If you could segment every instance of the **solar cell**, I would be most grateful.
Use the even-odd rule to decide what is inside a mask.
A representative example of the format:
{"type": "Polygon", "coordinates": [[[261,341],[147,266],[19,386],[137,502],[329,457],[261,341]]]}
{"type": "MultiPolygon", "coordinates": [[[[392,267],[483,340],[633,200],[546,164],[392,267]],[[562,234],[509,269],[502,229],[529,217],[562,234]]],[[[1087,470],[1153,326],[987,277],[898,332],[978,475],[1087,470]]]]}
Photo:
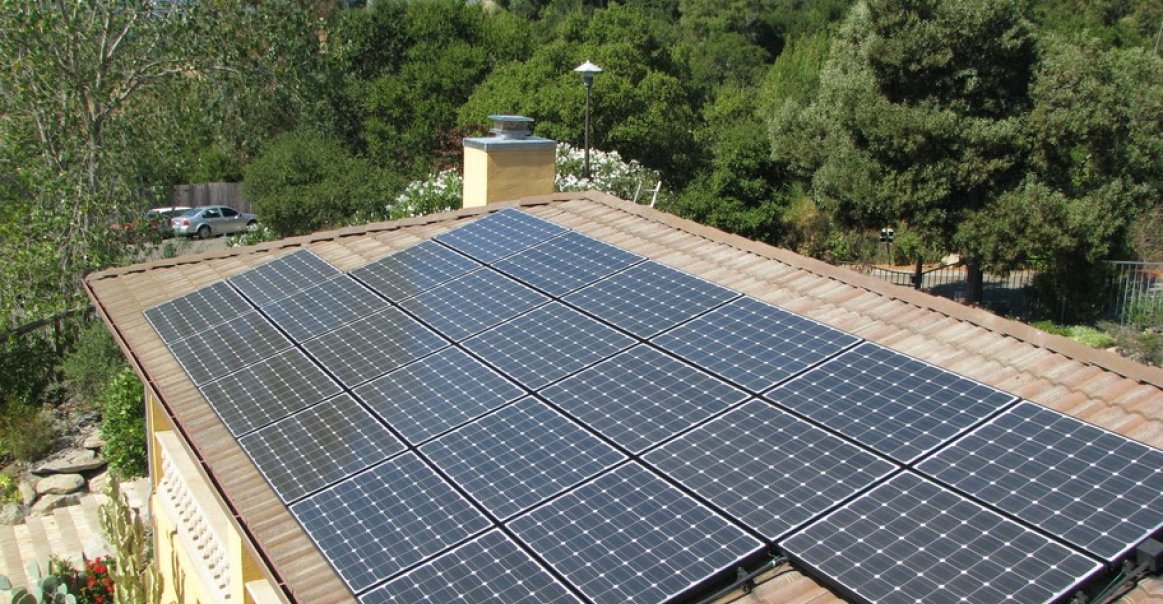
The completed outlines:
{"type": "Polygon", "coordinates": [[[401,306],[453,341],[461,340],[548,301],[547,297],[495,271],[485,268],[465,275],[422,294],[401,302],[401,306]]]}
{"type": "Polygon", "coordinates": [[[531,397],[526,398],[467,424],[422,446],[420,451],[497,518],[504,520],[569,488],[623,460],[622,454],[545,404],[531,397]]]}
{"type": "Polygon", "coordinates": [[[882,603],[953,602],[990,604],[1050,602],[1069,593],[1101,567],[1099,563],[955,493],[906,471],[789,537],[781,544],[785,552],[861,601],[882,603]]]}
{"type": "Polygon", "coordinates": [[[918,469],[956,488],[1090,552],[1112,563],[1163,526],[1163,452],[1031,403],[1023,402],[973,431],[919,464],[918,469]]]}
{"type": "Polygon", "coordinates": [[[531,389],[536,390],[634,344],[634,339],[557,302],[552,302],[465,341],[463,346],[500,369],[504,373],[531,389]]]}
{"type": "Polygon", "coordinates": [[[347,394],[343,394],[290,416],[240,438],[239,442],[284,502],[291,502],[364,469],[404,450],[404,445],[366,410],[347,394]]]}
{"type": "Polygon", "coordinates": [[[655,338],[652,342],[672,353],[754,392],[760,392],[834,355],[859,341],[855,337],[749,297],[742,297],[655,338]]]}
{"type": "Polygon", "coordinates": [[[566,303],[582,309],[641,338],[649,338],[657,334],[738,296],[738,293],[653,261],[646,261],[564,297],[566,303]]]}
{"type": "Polygon", "coordinates": [[[490,524],[487,518],[414,454],[407,452],[291,505],[290,509],[351,590],[357,594],[373,585],[433,556],[488,528],[490,524]]]}
{"type": "Polygon", "coordinates": [[[249,312],[197,334],[170,344],[170,350],[196,385],[200,385],[231,373],[292,346],[291,342],[266,319],[256,312],[249,312]]]}
{"type": "Polygon", "coordinates": [[[504,209],[461,227],[435,237],[440,242],[484,263],[489,263],[527,248],[566,231],[566,228],[540,219],[521,211],[513,209],[504,209]]]}
{"type": "Polygon", "coordinates": [[[746,393],[722,381],[677,360],[642,343],[541,391],[541,395],[574,417],[629,451],[637,453],[657,444],[685,429],[748,398],[746,393]]]}
{"type": "Polygon", "coordinates": [[[354,320],[365,317],[389,306],[389,303],[348,276],[342,276],[296,293],[263,308],[264,312],[294,339],[300,342],[335,329],[354,320]]]}
{"type": "Polygon", "coordinates": [[[396,308],[387,308],[366,318],[348,324],[304,343],[303,347],[346,386],[353,387],[442,348],[448,344],[445,340],[396,308]]]}
{"type": "Polygon", "coordinates": [[[640,261],[642,257],[576,232],[571,231],[495,263],[493,267],[554,296],[560,296],[640,261]]]}
{"type": "Polygon", "coordinates": [[[773,541],[868,487],[896,469],[895,465],[771,405],[757,400],[753,400],[645,454],[643,460],[712,503],[732,517],[773,541]]]}
{"type": "Polygon", "coordinates": [[[523,390],[494,371],[457,348],[450,347],[387,374],[356,389],[356,394],[412,444],[420,443],[522,396],[523,390]]]}
{"type": "Polygon", "coordinates": [[[1013,396],[874,344],[864,344],[790,381],[764,396],[903,463],[909,463],[1013,402],[1013,396]]]}
{"type": "Polygon", "coordinates": [[[224,281],[219,281],[211,285],[146,310],[144,315],[165,343],[170,343],[205,330],[253,309],[247,301],[224,281]]]}
{"type": "Polygon", "coordinates": [[[508,525],[516,535],[591,600],[599,604],[650,603],[664,602],[685,592],[716,573],[729,568],[761,548],[762,543],[636,463],[630,462],[552,501],[510,521],[508,525]]]}
{"type": "Polygon", "coordinates": [[[359,268],[353,270],[349,273],[393,301],[400,301],[450,280],[479,267],[478,263],[448,248],[429,240],[392,254],[359,268]]]}
{"type": "Polygon", "coordinates": [[[362,604],[387,604],[395,602],[445,604],[570,604],[581,602],[558,581],[499,530],[492,530],[436,558],[365,594],[360,600],[362,604]]]}
{"type": "Polygon", "coordinates": [[[233,434],[239,436],[312,405],[340,392],[341,388],[298,349],[289,349],[282,353],[211,382],[202,385],[199,389],[233,434]]]}
{"type": "Polygon", "coordinates": [[[342,274],[340,270],[308,250],[299,250],[230,278],[229,282],[256,305],[261,307],[293,293],[324,282],[342,274]]]}

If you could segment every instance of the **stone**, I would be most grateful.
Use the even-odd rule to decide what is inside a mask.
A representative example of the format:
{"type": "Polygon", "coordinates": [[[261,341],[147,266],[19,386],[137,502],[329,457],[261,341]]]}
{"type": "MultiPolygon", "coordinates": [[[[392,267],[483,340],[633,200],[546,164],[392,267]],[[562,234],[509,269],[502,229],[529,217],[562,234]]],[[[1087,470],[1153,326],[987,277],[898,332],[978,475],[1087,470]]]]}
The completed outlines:
{"type": "Polygon", "coordinates": [[[31,506],[35,501],[38,495],[33,485],[26,481],[21,481],[18,486],[18,490],[21,496],[23,504],[26,506],[31,506]]]}
{"type": "Polygon", "coordinates": [[[99,432],[92,432],[84,441],[82,445],[83,449],[96,450],[101,449],[105,443],[99,432]]]}
{"type": "Polygon", "coordinates": [[[23,505],[16,503],[5,503],[0,509],[0,525],[15,525],[23,523],[28,511],[23,505]]]}
{"type": "Polygon", "coordinates": [[[84,478],[78,474],[57,474],[43,478],[36,483],[36,492],[41,495],[52,494],[63,495],[73,493],[78,491],[84,489],[86,483],[84,478]]]}
{"type": "Polygon", "coordinates": [[[72,474],[100,468],[106,466],[106,461],[90,449],[71,449],[42,464],[33,470],[34,473],[42,475],[49,474],[72,474]]]}
{"type": "Polygon", "coordinates": [[[48,494],[41,497],[32,507],[29,513],[31,514],[46,515],[51,514],[53,510],[61,507],[65,507],[78,504],[81,500],[81,495],[76,493],[66,495],[48,494]]]}
{"type": "Polygon", "coordinates": [[[109,475],[107,471],[103,471],[90,478],[88,482],[88,490],[92,493],[105,493],[107,490],[109,482],[109,475]]]}

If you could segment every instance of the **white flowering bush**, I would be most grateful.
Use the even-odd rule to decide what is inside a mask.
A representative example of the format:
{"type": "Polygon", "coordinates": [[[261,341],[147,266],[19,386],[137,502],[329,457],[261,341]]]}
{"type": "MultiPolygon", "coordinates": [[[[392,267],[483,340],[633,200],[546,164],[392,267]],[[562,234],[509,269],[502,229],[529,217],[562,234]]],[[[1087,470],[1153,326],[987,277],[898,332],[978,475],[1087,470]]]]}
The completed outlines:
{"type": "Polygon", "coordinates": [[[448,169],[431,175],[425,180],[412,181],[387,209],[388,219],[400,219],[460,208],[462,204],[463,177],[458,169],[448,169]]]}
{"type": "Polygon", "coordinates": [[[574,147],[566,143],[558,143],[556,151],[556,191],[579,191],[597,189],[625,199],[632,199],[640,184],[644,189],[653,188],[659,181],[658,172],[641,166],[636,160],[624,161],[616,151],[590,150],[591,179],[584,178],[584,149],[574,147]]]}

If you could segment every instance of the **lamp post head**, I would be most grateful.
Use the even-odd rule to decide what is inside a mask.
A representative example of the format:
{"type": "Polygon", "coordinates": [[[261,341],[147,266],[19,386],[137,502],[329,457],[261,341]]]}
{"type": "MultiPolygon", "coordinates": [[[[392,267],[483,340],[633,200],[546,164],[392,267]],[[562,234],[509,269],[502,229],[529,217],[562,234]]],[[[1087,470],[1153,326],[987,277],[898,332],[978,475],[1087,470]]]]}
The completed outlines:
{"type": "Polygon", "coordinates": [[[574,69],[575,72],[581,75],[584,85],[588,90],[592,85],[592,83],[595,76],[603,71],[600,67],[599,67],[588,60],[586,62],[574,69]]]}

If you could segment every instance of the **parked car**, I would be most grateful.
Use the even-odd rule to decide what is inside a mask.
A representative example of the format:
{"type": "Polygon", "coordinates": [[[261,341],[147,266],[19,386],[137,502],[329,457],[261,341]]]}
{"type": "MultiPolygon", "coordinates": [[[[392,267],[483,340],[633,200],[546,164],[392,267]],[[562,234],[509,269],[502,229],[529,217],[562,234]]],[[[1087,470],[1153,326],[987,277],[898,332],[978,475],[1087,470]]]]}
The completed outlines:
{"type": "Polygon", "coordinates": [[[174,206],[170,207],[165,207],[153,208],[147,211],[144,216],[145,221],[164,235],[168,236],[173,234],[172,219],[190,209],[188,206],[174,206]]]}
{"type": "Polygon", "coordinates": [[[223,235],[257,228],[257,215],[239,212],[232,208],[225,206],[201,206],[187,210],[171,220],[173,231],[176,235],[205,239],[215,235],[223,235]]]}

